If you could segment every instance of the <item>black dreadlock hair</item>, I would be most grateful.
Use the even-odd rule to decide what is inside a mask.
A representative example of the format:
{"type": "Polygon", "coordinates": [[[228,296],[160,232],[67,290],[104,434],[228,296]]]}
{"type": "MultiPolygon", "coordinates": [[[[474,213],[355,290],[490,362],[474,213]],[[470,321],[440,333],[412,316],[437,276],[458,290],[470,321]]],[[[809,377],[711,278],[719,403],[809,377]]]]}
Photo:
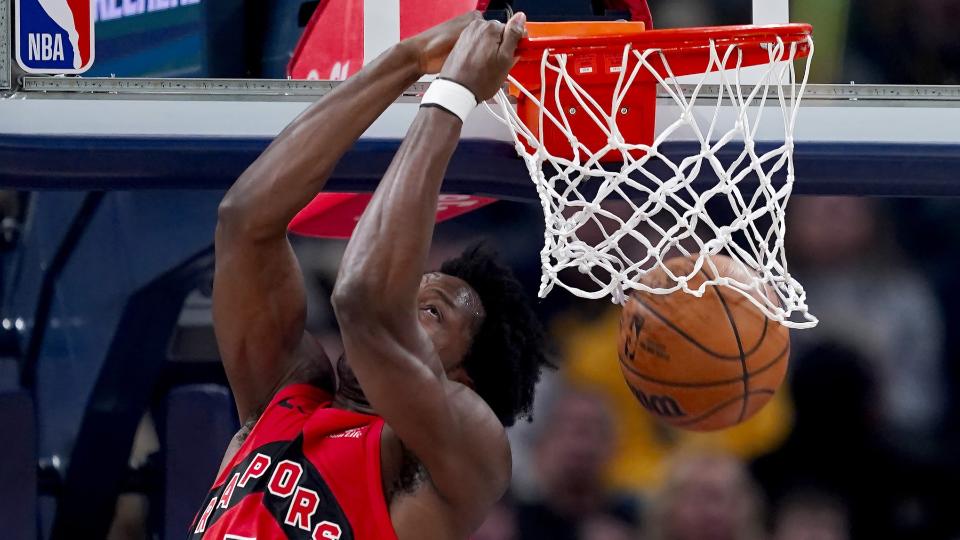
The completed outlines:
{"type": "Polygon", "coordinates": [[[440,272],[463,280],[473,288],[479,296],[486,315],[464,360],[464,368],[475,384],[475,390],[483,398],[506,427],[513,425],[518,417],[529,417],[534,395],[534,389],[543,367],[554,367],[548,358],[544,330],[533,311],[528,297],[511,270],[498,261],[496,253],[484,243],[477,243],[469,247],[459,256],[443,263],[440,272]]]}

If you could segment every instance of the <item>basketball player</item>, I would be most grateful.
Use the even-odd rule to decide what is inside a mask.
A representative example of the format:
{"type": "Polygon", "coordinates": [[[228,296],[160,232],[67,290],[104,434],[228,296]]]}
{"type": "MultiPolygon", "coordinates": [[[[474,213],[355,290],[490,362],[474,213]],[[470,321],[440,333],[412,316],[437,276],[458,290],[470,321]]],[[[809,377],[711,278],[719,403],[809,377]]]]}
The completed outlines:
{"type": "Polygon", "coordinates": [[[515,15],[506,25],[484,21],[474,11],[398,44],[298,117],[242,175],[221,203],[216,239],[216,267],[213,310],[218,344],[244,426],[230,443],[215,482],[190,528],[191,538],[293,538],[378,540],[467,538],[509,486],[511,455],[504,427],[529,410],[541,366],[547,363],[542,347],[543,333],[512,274],[482,249],[473,249],[434,272],[424,273],[441,183],[461,130],[461,115],[496,92],[514,62],[514,49],[524,33],[524,15],[515,15]],[[286,236],[287,224],[322,188],[340,157],[390,104],[422,74],[439,72],[446,81],[433,85],[347,247],[332,300],[346,351],[334,364],[305,329],[304,281],[286,236]]]}

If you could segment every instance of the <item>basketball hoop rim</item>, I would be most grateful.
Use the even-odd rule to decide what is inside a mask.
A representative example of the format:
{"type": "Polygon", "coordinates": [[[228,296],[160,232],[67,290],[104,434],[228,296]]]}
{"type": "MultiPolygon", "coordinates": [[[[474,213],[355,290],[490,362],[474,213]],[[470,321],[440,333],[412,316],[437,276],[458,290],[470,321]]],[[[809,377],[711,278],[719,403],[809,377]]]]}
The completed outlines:
{"type": "MultiPolygon", "coordinates": [[[[695,50],[710,46],[711,42],[719,46],[769,43],[781,40],[786,44],[795,43],[806,43],[813,31],[811,24],[799,23],[760,25],[739,25],[646,30],[642,22],[610,21],[587,21],[583,22],[527,22],[528,36],[520,41],[516,54],[522,59],[539,61],[544,50],[550,49],[558,52],[591,49],[615,49],[630,44],[639,49],[695,50]]],[[[798,47],[796,58],[804,57],[809,52],[805,47],[798,47]]]]}

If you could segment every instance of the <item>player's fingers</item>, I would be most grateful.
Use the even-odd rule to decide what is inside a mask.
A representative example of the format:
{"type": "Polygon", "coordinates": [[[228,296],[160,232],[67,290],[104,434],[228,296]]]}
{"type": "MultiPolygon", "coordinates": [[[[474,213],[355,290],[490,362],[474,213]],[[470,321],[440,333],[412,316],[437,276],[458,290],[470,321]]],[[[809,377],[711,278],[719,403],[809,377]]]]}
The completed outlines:
{"type": "Polygon", "coordinates": [[[501,22],[494,20],[485,21],[486,24],[484,29],[487,35],[491,36],[498,37],[502,34],[504,26],[501,22]]]}
{"type": "Polygon", "coordinates": [[[474,10],[466,13],[452,20],[453,25],[457,32],[461,33],[467,29],[470,26],[482,20],[482,16],[479,11],[474,10]]]}
{"type": "Polygon", "coordinates": [[[465,41],[473,44],[479,40],[486,30],[486,21],[482,19],[476,19],[471,22],[463,32],[460,39],[461,41],[465,41]]]}
{"type": "Polygon", "coordinates": [[[519,42],[526,34],[526,15],[522,12],[518,12],[512,16],[503,29],[503,37],[500,48],[501,55],[505,58],[512,60],[517,46],[519,42]]]}

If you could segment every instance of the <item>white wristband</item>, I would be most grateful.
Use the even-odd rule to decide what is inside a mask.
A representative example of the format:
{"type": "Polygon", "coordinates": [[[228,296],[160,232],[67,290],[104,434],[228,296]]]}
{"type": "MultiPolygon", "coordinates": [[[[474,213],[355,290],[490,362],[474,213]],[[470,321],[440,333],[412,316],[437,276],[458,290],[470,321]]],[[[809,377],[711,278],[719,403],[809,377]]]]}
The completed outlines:
{"type": "Polygon", "coordinates": [[[468,115],[478,104],[476,97],[468,88],[456,82],[446,79],[435,79],[424,94],[421,101],[421,107],[428,106],[434,106],[439,107],[455,115],[465,122],[468,115]]]}

